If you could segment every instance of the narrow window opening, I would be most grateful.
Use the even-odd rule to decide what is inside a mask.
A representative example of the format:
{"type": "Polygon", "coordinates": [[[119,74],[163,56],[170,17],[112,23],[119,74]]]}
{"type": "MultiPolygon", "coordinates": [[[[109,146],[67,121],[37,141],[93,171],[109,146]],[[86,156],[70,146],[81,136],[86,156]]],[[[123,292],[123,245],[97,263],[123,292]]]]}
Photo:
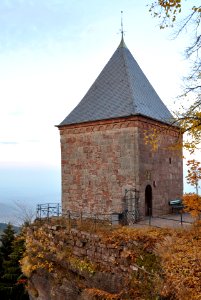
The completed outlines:
{"type": "Polygon", "coordinates": [[[169,164],[173,163],[172,162],[171,156],[169,159],[169,164]]]}
{"type": "Polygon", "coordinates": [[[145,189],[145,216],[152,216],[152,189],[150,185],[147,185],[145,189]]]}

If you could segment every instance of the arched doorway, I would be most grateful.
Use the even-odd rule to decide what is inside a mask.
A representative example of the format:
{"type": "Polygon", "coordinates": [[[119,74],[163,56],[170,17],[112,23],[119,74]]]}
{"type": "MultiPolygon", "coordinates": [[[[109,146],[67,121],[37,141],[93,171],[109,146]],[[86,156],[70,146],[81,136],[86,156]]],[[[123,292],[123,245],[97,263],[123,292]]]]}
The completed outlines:
{"type": "Polygon", "coordinates": [[[145,189],[145,216],[151,216],[152,214],[152,187],[149,185],[147,185],[145,189]]]}

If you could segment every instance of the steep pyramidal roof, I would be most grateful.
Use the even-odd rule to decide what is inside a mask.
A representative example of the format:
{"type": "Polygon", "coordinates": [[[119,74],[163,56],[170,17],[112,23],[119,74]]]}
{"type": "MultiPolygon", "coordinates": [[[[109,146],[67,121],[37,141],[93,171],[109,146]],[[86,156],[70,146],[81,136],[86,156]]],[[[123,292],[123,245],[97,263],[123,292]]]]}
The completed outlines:
{"type": "Polygon", "coordinates": [[[159,97],[126,46],[122,37],[120,45],[86,94],[80,102],[75,108],[63,121],[59,126],[79,123],[91,121],[110,119],[114,118],[140,115],[144,116],[167,123],[170,123],[173,118],[171,114],[159,97]]]}

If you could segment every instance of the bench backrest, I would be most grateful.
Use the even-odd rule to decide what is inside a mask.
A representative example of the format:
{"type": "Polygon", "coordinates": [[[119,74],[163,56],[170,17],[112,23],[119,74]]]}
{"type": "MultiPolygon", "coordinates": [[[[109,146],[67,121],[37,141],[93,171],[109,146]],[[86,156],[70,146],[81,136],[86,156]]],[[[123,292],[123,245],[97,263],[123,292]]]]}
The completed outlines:
{"type": "Polygon", "coordinates": [[[169,203],[169,205],[173,206],[174,205],[181,205],[182,204],[182,200],[180,199],[173,199],[175,200],[170,200],[169,203]]]}

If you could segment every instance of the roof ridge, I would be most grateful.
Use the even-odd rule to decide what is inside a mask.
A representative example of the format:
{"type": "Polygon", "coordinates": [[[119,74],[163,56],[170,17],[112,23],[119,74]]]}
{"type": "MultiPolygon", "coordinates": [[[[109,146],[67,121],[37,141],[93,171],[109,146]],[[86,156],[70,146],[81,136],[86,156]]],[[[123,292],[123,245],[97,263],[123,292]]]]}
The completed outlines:
{"type": "Polygon", "coordinates": [[[128,80],[128,81],[130,92],[131,99],[132,113],[133,114],[135,113],[134,106],[134,93],[131,81],[131,75],[129,69],[127,59],[127,55],[126,57],[125,51],[128,51],[130,52],[128,48],[126,46],[125,50],[123,48],[123,53],[122,53],[124,60],[126,69],[126,73],[128,80]]]}

